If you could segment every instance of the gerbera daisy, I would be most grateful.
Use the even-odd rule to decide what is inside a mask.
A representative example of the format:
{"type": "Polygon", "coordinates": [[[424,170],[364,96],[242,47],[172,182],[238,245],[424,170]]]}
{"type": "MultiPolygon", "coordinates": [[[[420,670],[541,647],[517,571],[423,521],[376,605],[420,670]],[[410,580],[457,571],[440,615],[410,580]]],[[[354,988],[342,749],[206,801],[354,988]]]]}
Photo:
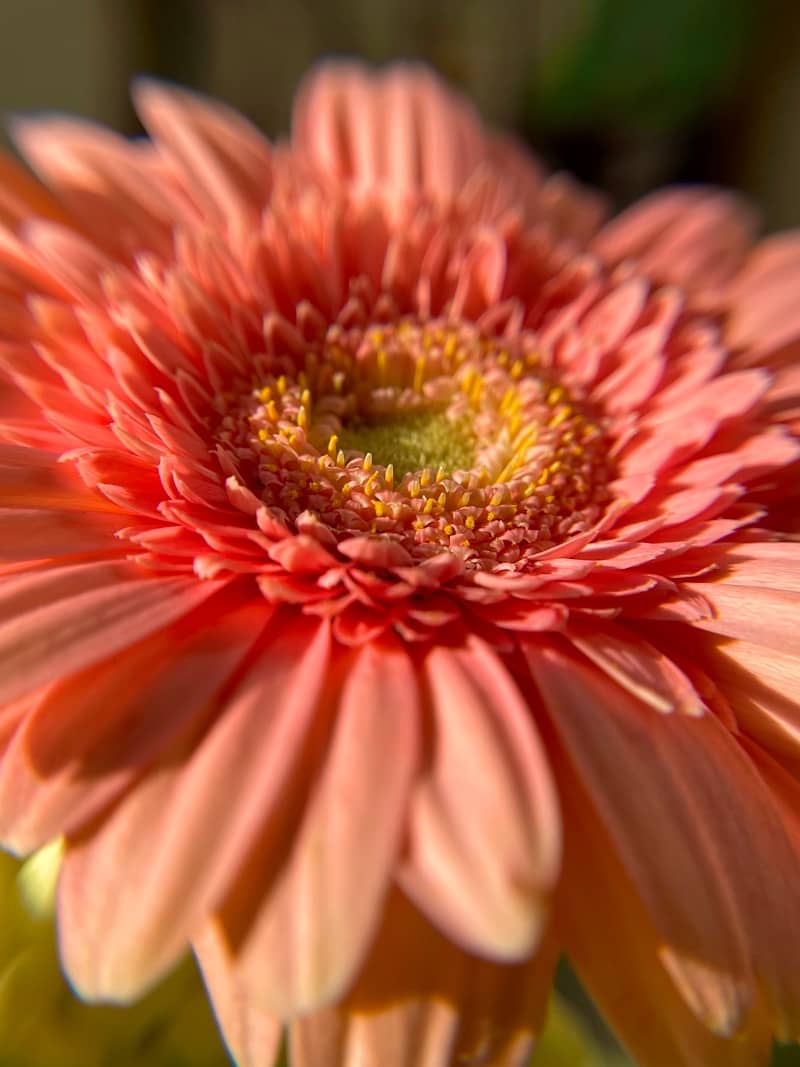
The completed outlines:
{"type": "Polygon", "coordinates": [[[378,74],[350,64],[323,66],[300,90],[290,140],[272,147],[238,115],[186,92],[141,82],[134,96],[151,140],[128,142],[82,122],[48,118],[18,125],[16,139],[43,186],[5,161],[0,242],[1,407],[0,836],[22,855],[63,834],[66,850],[58,891],[61,957],[74,987],[87,999],[126,1001],[141,995],[193,946],[229,1047],[242,1067],[270,1066],[286,1028],[293,1067],[482,1067],[523,1064],[540,1023],[555,961],[565,951],[616,1032],[646,1067],[765,1064],[772,1035],[800,1035],[800,740],[797,534],[800,240],[790,235],[753,246],[750,216],[724,195],[692,189],[661,194],[606,225],[601,202],[562,176],[548,177],[514,142],[483,129],[472,109],[425,70],[401,66],[378,74]]]}

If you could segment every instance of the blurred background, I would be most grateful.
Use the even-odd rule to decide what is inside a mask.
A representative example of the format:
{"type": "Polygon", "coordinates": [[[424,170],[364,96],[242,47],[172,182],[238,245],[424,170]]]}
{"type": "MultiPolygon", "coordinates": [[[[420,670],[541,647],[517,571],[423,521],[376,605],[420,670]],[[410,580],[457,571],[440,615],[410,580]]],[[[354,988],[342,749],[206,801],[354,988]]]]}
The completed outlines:
{"type": "MultiPolygon", "coordinates": [[[[489,122],[512,128],[555,167],[565,167],[608,192],[618,208],[658,185],[679,181],[706,182],[734,187],[760,207],[766,230],[800,226],[800,2],[794,0],[535,0],[340,0],[0,0],[0,116],[46,109],[78,113],[132,134],[141,132],[127,98],[131,76],[144,71],[200,89],[242,110],[272,137],[287,131],[293,90],[304,71],[322,55],[357,54],[379,63],[397,57],[423,58],[472,96],[489,122]]],[[[566,968],[559,982],[563,996],[535,1062],[538,1067],[610,1067],[624,1062],[566,968]]],[[[0,1022],[30,1012],[30,987],[24,984],[12,1010],[6,971],[0,958],[0,1022]]],[[[124,1064],[122,1048],[135,1049],[139,1040],[129,1028],[111,1053],[104,1047],[90,1063],[124,1064]]],[[[33,1062],[18,1050],[4,1059],[4,1036],[0,1032],[0,1067],[21,1067],[33,1062]]],[[[776,1049],[775,1066],[800,1065],[797,1049],[776,1049]]],[[[104,1009],[87,1009],[78,1028],[89,1027],[104,1009]]],[[[35,1053],[36,1063],[59,1063],[60,1052],[35,1053]]],[[[225,1063],[221,1048],[205,1046],[211,1062],[225,1063]]],[[[153,1023],[129,1023],[152,1041],[153,1023]]],[[[183,1063],[172,1055],[149,1062],[183,1063]]],[[[145,1004],[143,1018],[154,1011],[145,1004]]]]}
{"type": "Polygon", "coordinates": [[[767,229],[800,225],[800,4],[795,0],[561,0],[340,0],[30,0],[0,0],[0,112],[54,109],[78,112],[131,132],[138,130],[126,96],[131,75],[144,70],[205,90],[243,110],[271,135],[286,130],[292,92],[303,71],[320,55],[356,53],[379,62],[401,55],[424,58],[470,93],[490,121],[515,128],[557,166],[565,166],[608,191],[622,205],[656,185],[672,181],[705,181],[733,186],[760,205],[767,229]]]}

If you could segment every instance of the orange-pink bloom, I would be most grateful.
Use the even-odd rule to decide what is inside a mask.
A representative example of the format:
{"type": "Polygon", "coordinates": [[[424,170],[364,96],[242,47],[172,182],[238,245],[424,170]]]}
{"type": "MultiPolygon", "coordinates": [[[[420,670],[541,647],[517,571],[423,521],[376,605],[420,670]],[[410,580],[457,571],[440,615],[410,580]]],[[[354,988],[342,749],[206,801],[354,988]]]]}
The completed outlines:
{"type": "Polygon", "coordinates": [[[752,218],[733,198],[694,187],[658,194],[608,223],[602,202],[562,176],[549,176],[511,140],[484,129],[470,107],[422,69],[398,67],[382,73],[334,63],[312,74],[299,93],[290,140],[273,146],[228,109],[175,89],[140,83],[135,100],[152,140],[129,142],[77,120],[41,119],[17,126],[17,141],[43,185],[4,160],[0,174],[0,507],[0,836],[20,854],[66,836],[58,906],[62,963],[81,995],[124,1001],[147,989],[193,945],[231,1051],[249,1067],[271,1065],[286,1021],[294,1067],[431,1067],[522,1064],[541,1019],[556,957],[565,951],[612,1026],[645,1067],[766,1064],[771,1036],[800,1037],[800,571],[798,567],[800,236],[754,242],[752,218]]]}

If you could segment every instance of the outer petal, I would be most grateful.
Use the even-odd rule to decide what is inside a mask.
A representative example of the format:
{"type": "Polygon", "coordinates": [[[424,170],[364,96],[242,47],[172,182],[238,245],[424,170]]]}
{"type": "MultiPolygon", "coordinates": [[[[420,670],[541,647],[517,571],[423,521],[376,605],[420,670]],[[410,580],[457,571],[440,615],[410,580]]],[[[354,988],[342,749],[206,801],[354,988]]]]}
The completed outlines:
{"type": "Polygon", "coordinates": [[[447,89],[434,74],[423,68],[397,66],[377,75],[354,63],[331,63],[319,69],[306,80],[299,91],[293,119],[293,147],[308,157],[323,171],[336,179],[351,182],[360,190],[385,188],[400,197],[422,192],[438,198],[453,199],[482,158],[485,147],[480,122],[470,106],[447,89]]]}
{"type": "Polygon", "coordinates": [[[237,236],[246,236],[248,224],[252,226],[269,198],[272,183],[271,154],[268,143],[248,121],[231,109],[193,93],[142,79],[134,85],[134,101],[144,123],[162,151],[176,163],[186,191],[214,221],[230,227],[237,236]]]}
{"type": "Polygon", "coordinates": [[[666,712],[677,711],[691,715],[702,714],[702,702],[697,692],[679,668],[664,654],[632,631],[604,620],[601,626],[576,623],[570,628],[568,636],[574,646],[624,688],[657,711],[666,712]]]}
{"type": "MultiPolygon", "coordinates": [[[[59,894],[61,948],[65,965],[78,989],[89,998],[127,1000],[159,978],[174,962],[237,876],[240,865],[285,795],[300,758],[326,680],[329,641],[326,624],[295,622],[260,655],[194,752],[187,753],[185,740],[174,747],[119,805],[101,827],[73,841],[65,859],[59,894]]],[[[249,631],[257,637],[269,610],[258,604],[251,612],[249,631]]],[[[263,890],[267,874],[261,871],[258,885],[263,890]]]]}
{"type": "Polygon", "coordinates": [[[540,688],[550,722],[578,776],[585,782],[599,815],[668,947],[672,974],[696,1012],[715,1030],[730,1035],[738,1028],[751,1000],[750,971],[742,916],[737,913],[724,872],[712,811],[728,819],[728,794],[716,795],[715,769],[699,767],[690,750],[693,738],[682,730],[705,720],[656,715],[596,671],[553,643],[538,642],[525,648],[533,676],[540,688]],[[691,967],[697,958],[706,964],[702,970],[691,967]],[[667,728],[677,721],[681,733],[667,728]]]}
{"type": "Polygon", "coordinates": [[[714,1030],[727,1037],[736,1032],[747,1006],[752,973],[762,991],[783,1035],[796,1033],[800,992],[796,963],[800,941],[800,865],[769,796],[752,765],[717,718],[709,713],[701,718],[656,716],[580,665],[552,650],[538,649],[528,655],[541,687],[552,726],[563,742],[569,763],[583,780],[599,815],[665,944],[660,953],[662,963],[694,1011],[714,1030]]]}
{"type": "Polygon", "coordinates": [[[15,162],[6,155],[0,155],[0,222],[5,226],[15,227],[32,216],[46,217],[67,223],[67,215],[51,194],[15,162]]]}
{"type": "Polygon", "coordinates": [[[338,696],[331,685],[328,698],[339,703],[320,710],[331,733],[328,748],[313,775],[315,782],[303,817],[289,844],[287,858],[272,886],[266,887],[259,855],[252,856],[241,880],[225,903],[221,916],[242,983],[261,1005],[282,1018],[313,1009],[342,995],[364,957],[375,930],[401,841],[411,780],[418,761],[418,688],[410,658],[399,642],[386,636],[354,653],[352,661],[339,664],[347,672],[338,696]]]}
{"type": "Polygon", "coordinates": [[[135,252],[151,247],[168,254],[171,240],[170,197],[165,195],[163,167],[149,142],[131,142],[89,122],[56,117],[16,121],[13,128],[14,138],[20,150],[51,188],[56,190],[82,229],[105,249],[135,252]]]}
{"type": "Polygon", "coordinates": [[[732,566],[712,581],[692,582],[687,588],[703,596],[714,610],[713,617],[698,624],[706,630],[762,645],[774,650],[800,656],[800,631],[797,622],[800,611],[800,543],[777,544],[768,546],[755,544],[748,558],[750,546],[745,543],[732,559],[732,566]]]}
{"type": "Polygon", "coordinates": [[[791,232],[766,239],[756,246],[726,294],[726,302],[730,309],[726,332],[726,341],[733,347],[747,349],[740,359],[744,364],[759,361],[800,337],[800,311],[796,297],[798,280],[800,276],[800,234],[791,232]]]}
{"type": "Polygon", "coordinates": [[[226,586],[224,582],[198,582],[195,578],[177,577],[132,578],[133,568],[122,564],[103,563],[51,569],[5,579],[0,586],[0,659],[4,671],[0,681],[0,702],[4,702],[100,660],[184,616],[226,586]]]}
{"type": "Polygon", "coordinates": [[[620,865],[613,844],[602,827],[580,781],[565,766],[562,773],[566,826],[565,870],[559,893],[559,929],[566,951],[597,1006],[642,1067],[756,1067],[770,1063],[771,1036],[769,1023],[763,1012],[752,1012],[745,1035],[728,1040],[713,1035],[687,1007],[658,958],[662,942],[636,891],[620,865]]]}
{"type": "Polygon", "coordinates": [[[0,765],[0,833],[5,844],[25,854],[63,833],[73,834],[116,799],[166,747],[207,715],[208,706],[254,642],[270,611],[258,602],[240,611],[229,611],[219,622],[208,617],[194,621],[188,634],[172,626],[112,658],[53,685],[39,696],[22,729],[17,732],[0,765]]]}
{"type": "Polygon", "coordinates": [[[211,921],[194,939],[193,944],[218,1024],[228,1049],[234,1058],[237,1067],[273,1067],[278,1056],[283,1028],[281,1021],[259,1009],[238,981],[230,965],[223,937],[215,924],[211,921]]]}
{"type": "Polygon", "coordinates": [[[480,1064],[484,1067],[520,1067],[528,1061],[532,1037],[541,1025],[555,961],[555,942],[548,938],[533,961],[517,966],[496,965],[472,958],[455,948],[397,893],[390,900],[385,919],[370,956],[350,996],[338,1007],[295,1022],[290,1033],[290,1050],[293,1067],[458,1067],[463,1064],[480,1064]]]}
{"type": "Polygon", "coordinates": [[[627,259],[636,259],[640,269],[658,280],[675,282],[691,290],[715,288],[728,281],[743,262],[754,231],[754,217],[742,202],[730,195],[711,188],[687,187],[669,189],[652,194],[631,207],[605,226],[592,244],[592,249],[612,265],[627,259]]]}
{"type": "Polygon", "coordinates": [[[709,672],[731,704],[741,729],[770,751],[783,765],[796,775],[800,775],[800,665],[796,655],[771,649],[746,641],[709,638],[702,655],[712,664],[709,672]]]}
{"type": "Polygon", "coordinates": [[[559,817],[550,775],[527,705],[498,657],[480,639],[471,636],[462,647],[436,647],[425,657],[424,674],[431,726],[428,764],[412,799],[407,857],[402,872],[402,885],[420,907],[455,940],[471,950],[502,960],[524,959],[534,948],[547,915],[547,897],[558,874],[560,842],[559,817]]]}
{"type": "Polygon", "coordinates": [[[0,562],[27,561],[100,552],[110,555],[121,553],[125,548],[114,541],[114,535],[122,524],[119,517],[109,514],[84,515],[74,510],[61,510],[6,508],[0,507],[0,562]]]}

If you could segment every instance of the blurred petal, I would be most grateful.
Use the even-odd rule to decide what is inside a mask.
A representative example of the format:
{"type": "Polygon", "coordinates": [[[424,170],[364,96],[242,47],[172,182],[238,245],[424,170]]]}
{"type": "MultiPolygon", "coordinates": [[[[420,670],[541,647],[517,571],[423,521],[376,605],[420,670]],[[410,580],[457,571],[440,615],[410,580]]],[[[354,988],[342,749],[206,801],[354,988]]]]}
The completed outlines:
{"type": "Polygon", "coordinates": [[[331,716],[332,736],[312,786],[308,803],[278,877],[266,886],[259,859],[253,857],[245,867],[243,879],[223,906],[221,916],[236,959],[236,972],[260,1005],[283,1017],[307,1011],[341,996],[367,951],[376,928],[401,841],[410,784],[418,760],[418,686],[408,654],[396,640],[385,638],[364,646],[349,663],[334,707],[320,709],[320,715],[331,716]]]}
{"type": "Polygon", "coordinates": [[[559,872],[560,821],[549,769],[524,700],[498,657],[478,638],[469,638],[463,647],[432,649],[424,663],[431,732],[428,762],[412,796],[407,857],[402,870],[402,885],[420,907],[464,947],[499,960],[519,960],[530,954],[541,935],[548,911],[548,897],[559,872]]]}

